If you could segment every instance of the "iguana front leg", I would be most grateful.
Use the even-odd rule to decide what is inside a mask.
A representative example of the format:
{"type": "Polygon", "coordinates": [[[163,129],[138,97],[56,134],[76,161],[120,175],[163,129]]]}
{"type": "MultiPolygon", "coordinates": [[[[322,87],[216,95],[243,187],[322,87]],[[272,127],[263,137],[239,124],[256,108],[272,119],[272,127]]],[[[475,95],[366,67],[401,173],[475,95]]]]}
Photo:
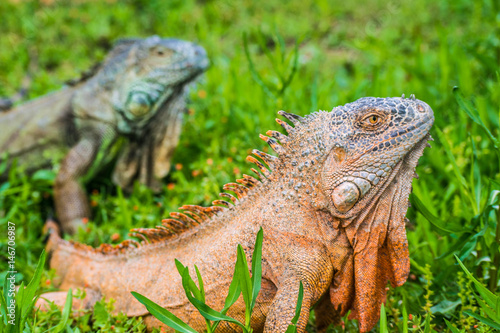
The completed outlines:
{"type": "Polygon", "coordinates": [[[100,161],[96,161],[97,155],[102,146],[104,141],[110,141],[109,129],[100,129],[98,132],[91,135],[87,132],[83,138],[71,149],[62,162],[54,184],[54,197],[56,212],[64,232],[72,234],[76,232],[78,228],[83,225],[84,219],[90,218],[90,209],[87,197],[84,189],[80,182],[81,178],[87,174],[93,165],[100,161]]]}
{"type": "Polygon", "coordinates": [[[295,314],[300,285],[301,280],[303,285],[303,300],[299,319],[297,325],[297,333],[305,332],[305,330],[311,308],[327,290],[333,277],[333,268],[327,258],[326,254],[320,249],[301,249],[293,251],[288,266],[294,271],[288,272],[287,277],[279,286],[278,291],[273,301],[265,323],[264,333],[279,332],[285,332],[295,314]]]}

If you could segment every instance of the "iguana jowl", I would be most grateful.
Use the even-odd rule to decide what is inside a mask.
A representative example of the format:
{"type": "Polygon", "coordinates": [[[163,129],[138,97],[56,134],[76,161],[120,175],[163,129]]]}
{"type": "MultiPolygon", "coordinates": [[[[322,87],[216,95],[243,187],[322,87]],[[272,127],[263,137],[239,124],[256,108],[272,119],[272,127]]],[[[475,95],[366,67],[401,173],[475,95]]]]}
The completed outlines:
{"type": "MultiPolygon", "coordinates": [[[[300,280],[304,286],[304,296],[298,332],[304,332],[311,307],[319,301],[317,321],[325,324],[338,310],[341,316],[351,309],[351,317],[359,320],[361,332],[367,332],[377,323],[381,304],[384,300],[388,280],[394,286],[403,285],[409,272],[409,256],[405,228],[405,216],[416,165],[427,143],[434,118],[430,106],[412,98],[363,98],[327,112],[321,111],[302,117],[280,111],[295,127],[277,118],[289,135],[272,131],[261,137],[277,152],[278,158],[256,150],[247,158],[259,167],[260,180],[246,175],[235,183],[226,184],[223,188],[236,194],[223,193],[230,201],[215,200],[213,207],[182,206],[183,213],[171,213],[171,218],[163,221],[163,225],[153,229],[132,229],[136,236],[143,239],[140,244],[129,240],[117,246],[103,245],[96,249],[63,241],[54,231],[49,240],[48,249],[52,254],[51,267],[56,269],[61,289],[80,287],[87,289],[87,297],[81,305],[90,307],[101,297],[116,299],[116,312],[122,311],[131,316],[144,316],[149,328],[160,324],[129,293],[135,290],[168,309],[199,331],[205,326],[203,319],[187,301],[174,262],[176,258],[189,267],[196,264],[203,276],[208,304],[221,310],[231,280],[237,244],[241,244],[249,257],[252,250],[256,233],[262,226],[264,233],[262,260],[263,272],[262,288],[252,320],[256,332],[284,332],[294,314],[300,280]]],[[[244,319],[244,306],[241,299],[227,314],[236,318],[244,319]]],[[[65,291],[43,295],[63,305],[65,291]]],[[[227,324],[218,326],[218,332],[238,331],[237,327],[227,324]]]]}
{"type": "Polygon", "coordinates": [[[65,231],[72,232],[90,215],[88,201],[80,182],[82,178],[88,179],[101,167],[112,160],[117,159],[113,177],[114,182],[121,187],[130,188],[135,180],[156,189],[160,186],[158,181],[169,172],[171,155],[178,142],[187,93],[187,85],[207,68],[208,61],[205,49],[193,43],[176,39],[162,39],[156,35],[145,39],[129,39],[118,41],[96,73],[74,85],[31,101],[0,115],[0,162],[6,155],[9,160],[17,158],[19,163],[30,172],[50,165],[56,157],[64,156],[54,184],[54,196],[57,214],[65,231]]]}

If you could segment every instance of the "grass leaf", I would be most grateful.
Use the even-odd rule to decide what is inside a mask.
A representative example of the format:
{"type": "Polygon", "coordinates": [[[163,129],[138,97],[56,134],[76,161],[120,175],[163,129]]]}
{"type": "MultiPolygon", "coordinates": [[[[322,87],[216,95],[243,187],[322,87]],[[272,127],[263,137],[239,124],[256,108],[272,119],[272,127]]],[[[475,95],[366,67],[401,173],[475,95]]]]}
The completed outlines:
{"type": "Polygon", "coordinates": [[[379,328],[380,326],[379,332],[382,333],[388,333],[387,321],[387,317],[384,304],[382,302],[381,306],[380,315],[380,319],[379,328]]]}
{"type": "Polygon", "coordinates": [[[251,309],[255,306],[256,299],[261,288],[262,272],[262,267],[261,263],[262,259],[263,234],[263,230],[261,227],[257,234],[254,248],[252,256],[252,275],[251,279],[252,285],[252,294],[251,309]]]}
{"type": "Polygon", "coordinates": [[[143,304],[152,315],[163,323],[176,330],[183,333],[197,333],[197,331],[192,328],[184,322],[169,311],[163,308],[146,297],[136,292],[130,292],[137,300],[143,304]]]}
{"type": "Polygon", "coordinates": [[[469,278],[474,284],[479,293],[489,306],[495,309],[497,304],[498,296],[495,295],[490,291],[472,275],[469,271],[463,264],[461,260],[455,255],[455,257],[461,267],[469,278]]]}

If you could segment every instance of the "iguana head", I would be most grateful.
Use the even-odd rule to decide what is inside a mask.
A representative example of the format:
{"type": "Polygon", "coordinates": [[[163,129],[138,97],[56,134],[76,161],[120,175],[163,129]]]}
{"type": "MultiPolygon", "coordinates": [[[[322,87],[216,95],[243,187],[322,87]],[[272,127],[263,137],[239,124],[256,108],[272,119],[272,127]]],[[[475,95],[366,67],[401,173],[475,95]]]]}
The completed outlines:
{"type": "MultiPolygon", "coordinates": [[[[153,36],[148,38],[130,43],[128,48],[118,45],[117,48],[124,48],[126,69],[114,84],[116,86],[113,92],[113,103],[115,108],[127,123],[120,126],[120,130],[127,132],[131,127],[135,130],[143,125],[156,114],[169,97],[181,89],[205,70],[209,63],[205,50],[200,46],[194,43],[177,39],[163,39],[157,36],[153,36]]],[[[121,56],[117,55],[115,59],[121,56]]]]}
{"type": "Polygon", "coordinates": [[[381,304],[384,300],[388,281],[394,286],[403,285],[409,273],[409,255],[405,229],[405,218],[411,186],[418,160],[430,139],[429,132],[434,120],[433,112],[428,105],[412,96],[408,99],[402,98],[362,98],[352,103],[337,107],[330,112],[319,111],[303,117],[283,112],[279,112],[296,126],[277,120],[288,132],[289,136],[273,131],[266,133],[273,138],[263,137],[278,154],[278,158],[260,152],[254,151],[274,172],[270,173],[256,158],[249,157],[270,181],[280,183],[278,187],[285,200],[292,202],[298,201],[298,206],[309,206],[308,211],[316,211],[322,218],[317,221],[329,221],[327,225],[321,226],[336,237],[325,244],[330,250],[336,271],[331,285],[330,296],[333,305],[341,310],[341,316],[351,309],[351,317],[360,320],[360,331],[367,332],[378,322],[381,304]],[[274,140],[279,139],[281,146],[274,140]]]}
{"type": "Polygon", "coordinates": [[[336,217],[349,218],[359,214],[375,196],[380,188],[384,187],[396,167],[428,134],[434,119],[432,110],[426,103],[412,98],[377,98],[367,97],[334,109],[330,115],[332,119],[331,150],[324,163],[321,173],[321,187],[331,201],[330,210],[336,217]]]}

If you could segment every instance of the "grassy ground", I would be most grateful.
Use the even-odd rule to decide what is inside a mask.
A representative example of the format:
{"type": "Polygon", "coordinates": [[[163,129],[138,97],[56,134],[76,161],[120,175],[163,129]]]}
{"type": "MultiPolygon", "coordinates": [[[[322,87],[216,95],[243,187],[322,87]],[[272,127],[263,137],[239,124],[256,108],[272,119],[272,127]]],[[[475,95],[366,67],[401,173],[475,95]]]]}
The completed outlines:
{"type": "MultiPolygon", "coordinates": [[[[283,109],[302,115],[318,109],[326,110],[365,96],[398,96],[412,93],[432,106],[436,115],[433,149],[427,149],[417,169],[421,179],[414,181],[413,207],[409,211],[408,235],[412,264],[411,276],[404,286],[391,291],[386,308],[389,331],[403,331],[402,305],[411,314],[410,331],[424,332],[424,318],[428,318],[437,332],[447,331],[445,318],[459,330],[485,332],[494,330],[465,313],[466,309],[481,315],[480,304],[472,297],[473,289],[452,255],[457,254],[473,274],[493,292],[498,292],[498,278],[500,233],[498,204],[500,185],[499,165],[500,45],[500,6],[496,0],[472,1],[467,0],[363,1],[334,5],[327,1],[204,1],[113,1],[5,0],[0,3],[0,96],[14,94],[28,68],[30,53],[38,58],[29,98],[35,97],[56,89],[102,58],[114,40],[121,37],[150,35],[173,36],[198,42],[206,48],[213,64],[194,92],[181,141],[174,158],[174,166],[161,195],[154,195],[146,188],[137,187],[129,197],[123,197],[104,176],[89,184],[94,216],[86,233],[77,234],[76,239],[94,245],[122,240],[132,226],[155,226],[160,219],[183,204],[207,204],[216,197],[224,183],[232,181],[251,168],[243,161],[250,149],[265,146],[257,135],[275,127],[276,110],[283,109]],[[266,86],[256,82],[245,56],[242,35],[248,35],[249,51],[266,86]],[[291,56],[295,42],[299,43],[298,69],[289,86],[284,87],[282,78],[292,72],[291,56]],[[273,60],[266,58],[262,45],[270,48],[273,60]],[[287,56],[281,57],[281,45],[285,47],[287,56]],[[461,88],[453,94],[453,86],[461,88]]],[[[13,169],[8,182],[0,183],[0,226],[6,231],[7,221],[15,221],[17,230],[16,250],[17,282],[30,280],[44,244],[41,235],[44,220],[50,212],[53,171],[29,177],[13,169]]],[[[103,305],[89,325],[88,316],[73,320],[73,326],[82,331],[107,331],[112,324],[117,329],[142,329],[139,321],[128,322],[122,317],[107,323],[109,305],[103,305]]],[[[35,316],[40,331],[58,322],[61,315],[56,312],[35,316]]],[[[0,236],[0,271],[6,270],[7,249],[6,232],[0,236]]],[[[50,284],[50,272],[44,272],[43,284],[50,284]]],[[[354,323],[347,322],[346,331],[356,331],[354,323]]]]}

